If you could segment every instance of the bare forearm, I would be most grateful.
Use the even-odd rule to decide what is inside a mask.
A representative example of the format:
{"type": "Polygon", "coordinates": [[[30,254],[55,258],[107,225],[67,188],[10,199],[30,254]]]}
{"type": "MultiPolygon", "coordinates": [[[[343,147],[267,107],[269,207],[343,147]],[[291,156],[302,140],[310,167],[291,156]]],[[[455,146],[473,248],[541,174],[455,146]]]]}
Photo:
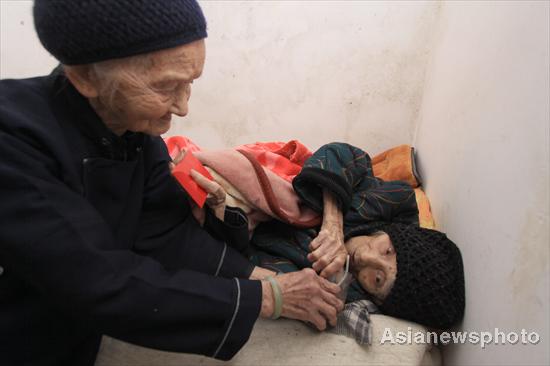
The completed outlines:
{"type": "Polygon", "coordinates": [[[343,222],[343,214],[338,201],[329,190],[323,188],[323,197],[324,205],[322,226],[316,238],[311,241],[309,248],[311,252],[306,258],[312,263],[312,267],[315,271],[319,272],[322,277],[328,278],[339,271],[344,264],[347,253],[344,245],[343,222]]]}
{"type": "Polygon", "coordinates": [[[270,270],[260,267],[256,266],[250,275],[249,279],[254,280],[261,280],[262,288],[262,299],[260,315],[262,317],[267,318],[272,316],[274,309],[274,302],[272,290],[270,283],[264,279],[268,276],[274,276],[277,274],[270,270]]]}
{"type": "Polygon", "coordinates": [[[323,215],[322,228],[330,226],[338,228],[343,230],[343,214],[338,201],[336,198],[328,189],[324,188],[323,191],[323,206],[324,204],[323,215]]]}
{"type": "Polygon", "coordinates": [[[256,266],[250,275],[249,279],[254,280],[262,280],[266,278],[268,276],[275,276],[277,273],[273,271],[260,267],[256,266]]]}

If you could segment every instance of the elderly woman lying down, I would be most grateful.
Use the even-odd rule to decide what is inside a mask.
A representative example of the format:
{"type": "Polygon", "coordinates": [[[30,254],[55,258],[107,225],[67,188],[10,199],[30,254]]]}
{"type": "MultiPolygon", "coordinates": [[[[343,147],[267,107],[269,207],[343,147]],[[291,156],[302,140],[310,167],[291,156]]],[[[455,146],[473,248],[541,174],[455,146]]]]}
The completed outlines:
{"type": "MultiPolygon", "coordinates": [[[[225,206],[225,202],[228,173],[218,179],[223,185],[212,182],[193,172],[194,179],[210,193],[207,212],[197,212],[197,216],[206,226],[217,227],[214,232],[223,230],[226,238],[229,226],[234,240],[230,243],[257,265],[275,272],[288,272],[310,267],[326,278],[333,279],[342,271],[348,258],[349,269],[354,278],[347,293],[346,303],[370,299],[385,314],[412,321],[437,329],[447,328],[461,320],[464,310],[464,280],[461,254],[456,245],[441,232],[419,227],[419,215],[413,187],[403,181],[384,181],[374,176],[370,156],[357,147],[341,143],[332,143],[322,147],[306,160],[300,172],[292,181],[294,191],[305,206],[300,220],[277,216],[271,204],[273,220],[266,220],[256,227],[249,243],[246,229],[248,225],[246,213],[238,208],[225,206]],[[308,207],[323,218],[317,222],[307,214],[308,207]]],[[[208,164],[215,155],[205,156],[197,153],[198,158],[208,164]]],[[[248,152],[241,151],[253,165],[258,173],[258,167],[248,152]]],[[[242,171],[234,175],[233,182],[246,179],[242,171]]],[[[261,184],[264,195],[268,195],[271,188],[265,189],[267,178],[261,184]]],[[[237,153],[231,160],[236,170],[238,165],[237,153]]],[[[284,194],[279,193],[277,199],[282,202],[284,194]]]]}

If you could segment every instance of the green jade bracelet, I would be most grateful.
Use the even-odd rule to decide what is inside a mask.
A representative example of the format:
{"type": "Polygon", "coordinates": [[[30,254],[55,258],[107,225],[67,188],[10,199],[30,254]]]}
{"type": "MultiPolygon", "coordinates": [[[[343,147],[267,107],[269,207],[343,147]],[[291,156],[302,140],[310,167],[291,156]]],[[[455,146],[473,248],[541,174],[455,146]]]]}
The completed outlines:
{"type": "Polygon", "coordinates": [[[271,319],[277,319],[281,316],[283,304],[282,293],[278,283],[277,282],[274,277],[270,276],[269,276],[265,278],[270,282],[273,294],[274,300],[274,311],[272,316],[271,319]]]}

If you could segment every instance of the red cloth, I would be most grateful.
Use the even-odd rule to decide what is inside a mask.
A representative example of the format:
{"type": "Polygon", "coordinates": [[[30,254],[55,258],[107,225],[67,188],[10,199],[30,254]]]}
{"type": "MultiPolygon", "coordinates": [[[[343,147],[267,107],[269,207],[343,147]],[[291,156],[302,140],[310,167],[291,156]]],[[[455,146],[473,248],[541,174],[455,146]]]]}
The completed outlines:
{"type": "Polygon", "coordinates": [[[255,222],[266,221],[273,217],[297,227],[313,227],[319,225],[321,221],[319,214],[302,204],[292,187],[292,180],[301,170],[303,164],[312,154],[304,145],[295,140],[286,143],[278,142],[259,143],[243,145],[236,148],[214,151],[203,151],[187,137],[175,136],[165,140],[170,156],[175,157],[182,150],[193,151],[194,155],[205,165],[213,169],[234,187],[246,200],[250,206],[251,212],[247,215],[255,222]]]}
{"type": "MultiPolygon", "coordinates": [[[[307,159],[312,156],[312,152],[303,144],[297,140],[292,140],[288,142],[258,142],[251,144],[247,144],[236,147],[235,150],[243,150],[249,153],[261,165],[287,181],[292,182],[293,178],[301,171],[302,167],[307,159]]],[[[185,150],[193,152],[201,151],[201,148],[188,138],[183,136],[176,136],[165,139],[170,156],[174,159],[181,150],[185,150]]]]}
{"type": "Polygon", "coordinates": [[[189,138],[182,136],[176,136],[164,139],[167,148],[170,156],[173,160],[182,150],[194,152],[201,151],[200,147],[193,142],[189,138]]]}
{"type": "Polygon", "coordinates": [[[312,152],[307,147],[297,140],[292,140],[286,143],[282,142],[259,142],[252,144],[243,145],[236,148],[238,150],[244,150],[254,157],[259,164],[268,169],[289,182],[300,172],[307,159],[312,156],[312,152]]]}

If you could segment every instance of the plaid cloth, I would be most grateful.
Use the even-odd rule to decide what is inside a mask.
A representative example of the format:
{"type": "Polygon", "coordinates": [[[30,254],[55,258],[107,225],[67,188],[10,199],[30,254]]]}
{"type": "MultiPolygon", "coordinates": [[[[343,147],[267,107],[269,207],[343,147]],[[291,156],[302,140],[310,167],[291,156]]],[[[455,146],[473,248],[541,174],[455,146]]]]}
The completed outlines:
{"type": "Polygon", "coordinates": [[[344,310],[338,315],[337,324],[334,328],[329,329],[330,332],[347,336],[355,339],[358,344],[363,345],[370,345],[372,341],[372,331],[370,319],[370,314],[380,313],[378,309],[374,303],[368,300],[358,300],[345,305],[344,310]]]}

